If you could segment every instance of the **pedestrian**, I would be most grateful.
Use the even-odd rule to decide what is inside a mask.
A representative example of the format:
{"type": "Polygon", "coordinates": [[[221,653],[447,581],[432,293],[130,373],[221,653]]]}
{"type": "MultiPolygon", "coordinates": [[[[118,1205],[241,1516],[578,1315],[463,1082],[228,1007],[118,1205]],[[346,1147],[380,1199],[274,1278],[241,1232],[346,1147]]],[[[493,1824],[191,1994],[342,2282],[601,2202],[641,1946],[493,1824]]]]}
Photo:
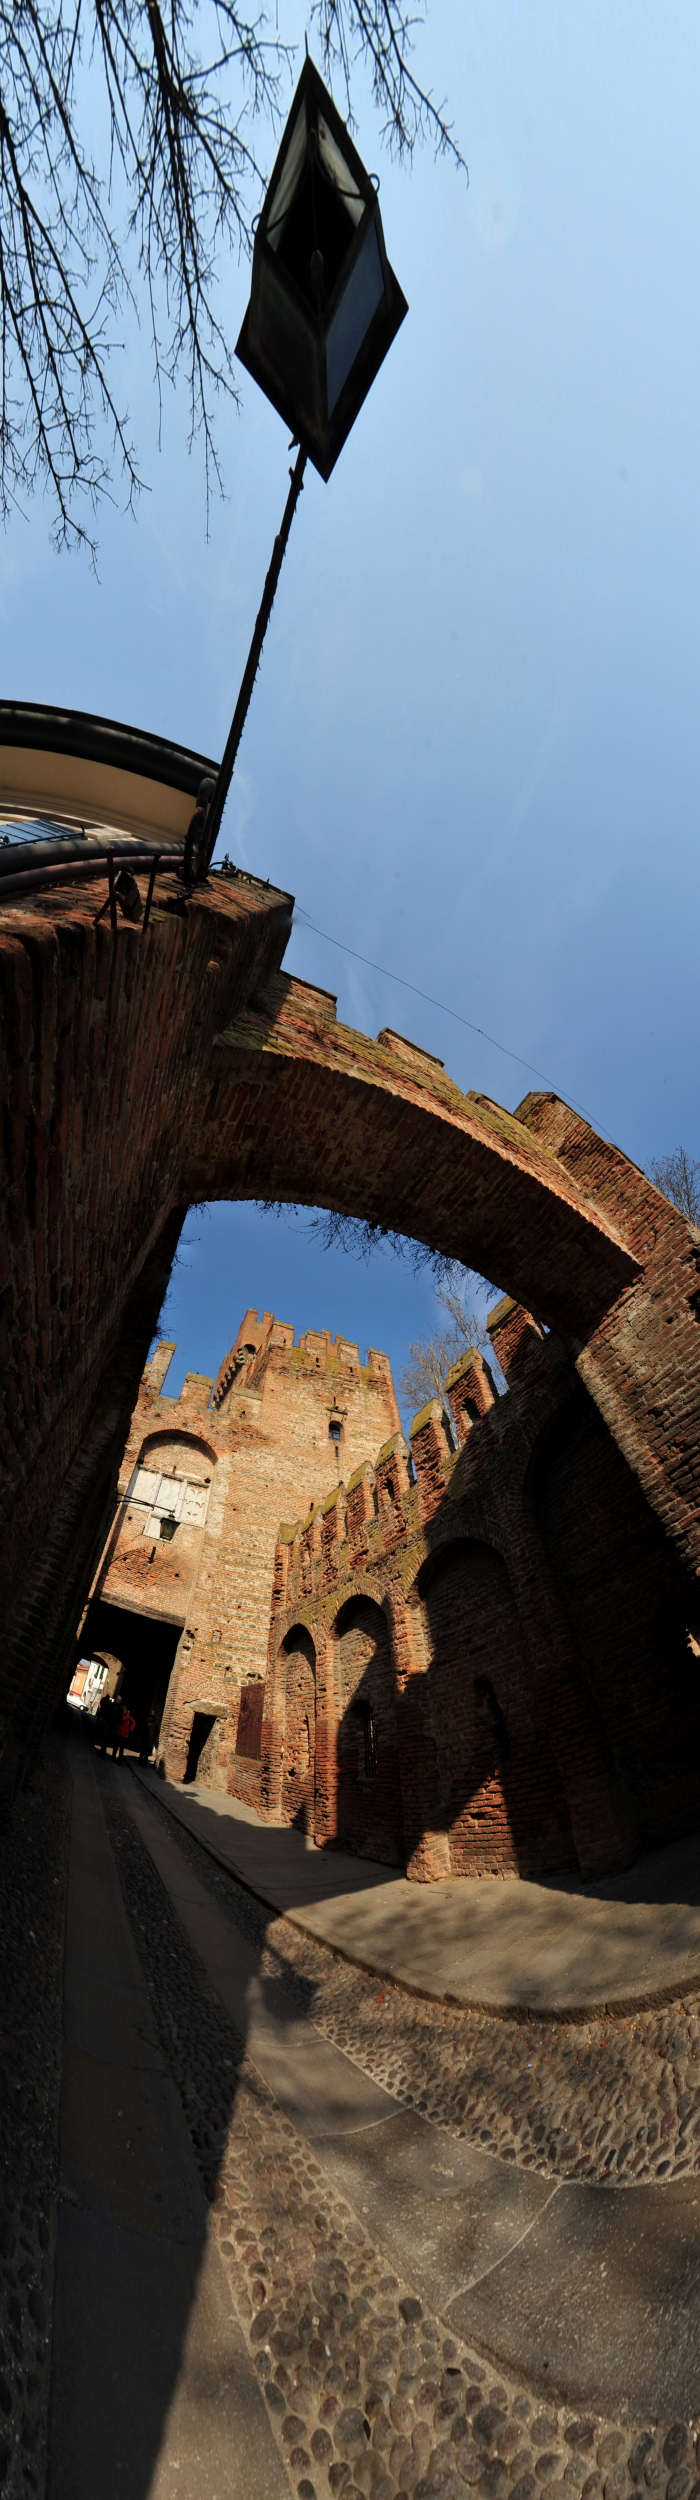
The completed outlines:
{"type": "Polygon", "coordinates": [[[124,1747],[129,1741],[135,1726],[135,1719],[125,1702],[119,1706],[119,1715],[117,1721],[115,1741],[113,1751],[113,1757],[115,1761],[123,1761],[124,1747]]]}
{"type": "Polygon", "coordinates": [[[94,1722],[96,1750],[105,1756],[107,1748],[113,1740],[116,1713],[114,1701],[106,1692],[100,1699],[94,1722]]]}

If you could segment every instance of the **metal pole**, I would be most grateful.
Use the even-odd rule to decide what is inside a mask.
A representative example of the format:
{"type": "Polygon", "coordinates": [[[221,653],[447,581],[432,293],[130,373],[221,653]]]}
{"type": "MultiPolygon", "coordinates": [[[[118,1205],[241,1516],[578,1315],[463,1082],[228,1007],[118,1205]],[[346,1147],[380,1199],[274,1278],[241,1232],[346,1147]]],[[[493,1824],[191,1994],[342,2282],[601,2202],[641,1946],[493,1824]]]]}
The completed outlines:
{"type": "Polygon", "coordinates": [[[263,644],[272,609],[296,507],[303,485],[307,454],[300,448],[290,476],[291,481],[281,525],[275,541],[240,689],[213,794],[206,812],[198,844],[199,859],[198,874],[205,875],[210,864],[220,827],[260,661],[263,644]]]}

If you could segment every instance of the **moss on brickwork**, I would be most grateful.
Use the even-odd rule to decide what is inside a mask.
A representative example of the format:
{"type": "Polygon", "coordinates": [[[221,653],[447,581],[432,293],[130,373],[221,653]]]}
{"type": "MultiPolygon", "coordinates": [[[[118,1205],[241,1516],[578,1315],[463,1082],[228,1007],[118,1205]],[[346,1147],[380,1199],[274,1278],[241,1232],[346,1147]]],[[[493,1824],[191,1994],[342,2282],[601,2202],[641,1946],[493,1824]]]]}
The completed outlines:
{"type": "Polygon", "coordinates": [[[424,1429],[431,1420],[442,1421],[442,1410],[439,1399],[436,1397],[428,1402],[422,1410],[414,1417],[409,1429],[409,1435],[411,1439],[424,1429]]]}
{"type": "Polygon", "coordinates": [[[446,1376],[445,1386],[447,1391],[470,1369],[474,1361],[480,1361],[480,1350],[474,1346],[470,1346],[451,1367],[446,1376]]]}
{"type": "Polygon", "coordinates": [[[519,1307],[515,1299],[505,1296],[488,1314],[486,1320],[487,1330],[491,1333],[506,1322],[519,1307]]]}
{"type": "Polygon", "coordinates": [[[348,1493],[354,1489],[365,1479],[373,1474],[372,1462],[366,1459],[357,1467],[349,1477],[347,1483],[347,1489],[348,1493]]]}

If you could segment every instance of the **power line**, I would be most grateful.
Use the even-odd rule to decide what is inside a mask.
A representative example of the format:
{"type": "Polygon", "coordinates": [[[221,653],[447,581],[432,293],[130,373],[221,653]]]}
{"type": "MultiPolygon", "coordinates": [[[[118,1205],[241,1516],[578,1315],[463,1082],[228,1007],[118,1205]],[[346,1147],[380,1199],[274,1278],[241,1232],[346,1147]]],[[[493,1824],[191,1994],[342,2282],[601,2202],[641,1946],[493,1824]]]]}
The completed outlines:
{"type": "MultiPolygon", "coordinates": [[[[296,905],[294,913],[294,921],[302,920],[305,927],[336,948],[409,992],[459,1023],[531,1073],[536,1075],[549,1091],[558,1092],[544,1072],[452,1007],[425,992],[417,985],[367,957],[358,950],[321,929],[310,917],[303,907],[296,905]]],[[[600,1125],[572,1094],[565,1097],[602,1136],[606,1135],[600,1125]]]]}

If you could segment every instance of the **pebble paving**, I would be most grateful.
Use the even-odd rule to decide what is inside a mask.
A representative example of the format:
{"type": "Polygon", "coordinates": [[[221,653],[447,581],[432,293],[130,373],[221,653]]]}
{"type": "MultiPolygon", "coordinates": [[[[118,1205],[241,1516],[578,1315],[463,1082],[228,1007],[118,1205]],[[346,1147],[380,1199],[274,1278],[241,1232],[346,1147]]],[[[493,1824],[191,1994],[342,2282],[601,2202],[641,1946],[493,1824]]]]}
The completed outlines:
{"type": "Polygon", "coordinates": [[[546,2403],[451,2336],[392,2269],[240,2047],[121,1798],[106,1807],[123,1889],[192,2138],[228,2283],[296,2500],[468,2500],[633,2500],[700,2500],[700,2421],[625,2426],[546,2403]]]}
{"type": "Polygon", "coordinates": [[[158,1806],[208,1889],[260,1951],[261,1978],[288,1982],[320,2031],[401,2103],[488,2152],[552,2179],[596,2183],[615,2187],[687,2176],[700,2172],[700,1996],[694,1994],[647,2012],[573,2024],[458,2010],[418,1998],[391,1982],[373,1979],[297,1928],[291,1919],[276,1916],[227,1871],[220,1869],[164,1806],[158,1806]]]}
{"type": "Polygon", "coordinates": [[[50,2326],[55,2247],[55,2205],[58,2176],[58,2120],[61,2068],[63,1942],[70,1828],[68,1780],[60,1761],[51,1749],[35,1765],[20,1799],[6,1813],[0,1839],[0,1934],[2,1938],[0,2049],[0,2490],[4,2500],[39,2500],[45,2487],[50,2365],[50,2326]]]}

